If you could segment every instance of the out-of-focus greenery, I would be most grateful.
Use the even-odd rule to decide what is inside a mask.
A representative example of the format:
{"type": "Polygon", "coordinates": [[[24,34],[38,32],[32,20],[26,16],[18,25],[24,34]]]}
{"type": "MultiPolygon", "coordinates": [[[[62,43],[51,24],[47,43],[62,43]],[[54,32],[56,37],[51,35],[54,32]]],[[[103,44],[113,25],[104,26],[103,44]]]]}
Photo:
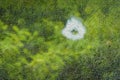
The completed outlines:
{"type": "Polygon", "coordinates": [[[0,0],[0,80],[119,80],[120,78],[120,26],[119,28],[120,22],[120,0],[0,0]],[[62,37],[61,31],[64,27],[67,21],[71,16],[80,17],[83,21],[83,23],[86,27],[86,33],[84,39],[74,41],[67,39],[63,36],[62,37]]]}

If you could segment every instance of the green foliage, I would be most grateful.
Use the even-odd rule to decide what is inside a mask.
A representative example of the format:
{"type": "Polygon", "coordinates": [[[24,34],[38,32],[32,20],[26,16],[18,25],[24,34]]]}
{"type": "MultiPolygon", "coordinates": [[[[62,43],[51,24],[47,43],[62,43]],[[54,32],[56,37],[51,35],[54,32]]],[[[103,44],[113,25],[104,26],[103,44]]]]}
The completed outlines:
{"type": "Polygon", "coordinates": [[[75,0],[77,1],[71,0],[31,0],[27,1],[23,0],[1,0],[0,3],[0,80],[119,80],[120,68],[120,44],[119,46],[120,39],[120,35],[119,31],[120,29],[119,24],[120,26],[120,19],[119,21],[120,16],[119,11],[120,13],[120,2],[117,0],[75,0]],[[68,18],[72,16],[79,17],[83,20],[83,23],[86,27],[86,33],[84,39],[79,40],[75,41],[69,40],[62,36],[61,31],[64,27],[68,18]]]}

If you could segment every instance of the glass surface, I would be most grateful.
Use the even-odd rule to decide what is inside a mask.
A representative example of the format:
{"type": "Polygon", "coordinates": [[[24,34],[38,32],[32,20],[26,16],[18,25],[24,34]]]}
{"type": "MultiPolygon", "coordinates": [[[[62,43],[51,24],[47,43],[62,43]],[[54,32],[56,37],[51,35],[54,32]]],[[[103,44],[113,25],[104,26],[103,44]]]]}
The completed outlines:
{"type": "Polygon", "coordinates": [[[0,0],[0,80],[120,80],[120,0],[0,0]]]}

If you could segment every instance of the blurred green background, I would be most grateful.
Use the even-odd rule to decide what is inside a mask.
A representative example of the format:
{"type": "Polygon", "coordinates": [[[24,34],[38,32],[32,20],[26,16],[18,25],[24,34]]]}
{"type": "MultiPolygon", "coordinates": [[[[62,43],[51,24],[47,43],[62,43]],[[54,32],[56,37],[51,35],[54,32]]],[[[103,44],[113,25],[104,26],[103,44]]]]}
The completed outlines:
{"type": "Polygon", "coordinates": [[[120,0],[0,0],[0,80],[120,80],[120,0]],[[73,41],[65,38],[61,33],[62,29],[64,28],[67,21],[71,16],[74,16],[82,19],[83,23],[86,27],[86,33],[84,39],[73,41]]]}

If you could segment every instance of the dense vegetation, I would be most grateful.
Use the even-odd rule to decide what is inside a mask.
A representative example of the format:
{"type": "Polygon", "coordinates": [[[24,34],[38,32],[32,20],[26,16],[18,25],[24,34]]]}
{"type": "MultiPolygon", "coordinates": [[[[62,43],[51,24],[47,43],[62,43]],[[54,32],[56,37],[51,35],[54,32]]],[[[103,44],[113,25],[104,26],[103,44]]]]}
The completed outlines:
{"type": "Polygon", "coordinates": [[[120,0],[0,0],[0,80],[120,80],[120,26],[119,28],[120,22],[120,0]],[[72,16],[74,16],[82,19],[83,23],[86,27],[87,32],[86,33],[84,39],[74,41],[67,39],[61,34],[61,30],[63,29],[67,20],[72,16]]]}

